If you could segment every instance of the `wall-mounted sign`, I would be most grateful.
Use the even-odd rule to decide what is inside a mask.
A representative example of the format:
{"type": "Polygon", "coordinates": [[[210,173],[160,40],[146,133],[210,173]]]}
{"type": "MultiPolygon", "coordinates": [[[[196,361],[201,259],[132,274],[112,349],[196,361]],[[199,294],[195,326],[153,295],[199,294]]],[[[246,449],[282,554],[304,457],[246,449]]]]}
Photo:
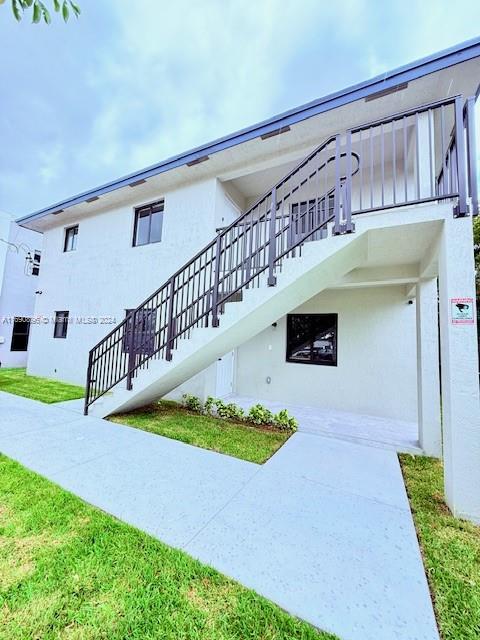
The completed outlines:
{"type": "Polygon", "coordinates": [[[451,320],[452,324],[474,324],[474,309],[473,298],[450,298],[451,312],[451,320]]]}

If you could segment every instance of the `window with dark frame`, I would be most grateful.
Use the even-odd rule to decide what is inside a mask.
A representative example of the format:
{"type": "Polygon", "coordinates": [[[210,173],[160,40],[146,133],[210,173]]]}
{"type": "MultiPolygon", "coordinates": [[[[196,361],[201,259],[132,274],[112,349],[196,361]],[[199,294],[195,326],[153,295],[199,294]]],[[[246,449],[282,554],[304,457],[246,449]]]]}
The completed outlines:
{"type": "Polygon", "coordinates": [[[68,321],[69,315],[69,311],[57,311],[55,314],[54,338],[66,338],[67,336],[68,321]]]}
{"type": "Polygon", "coordinates": [[[64,252],[68,252],[75,251],[77,247],[78,225],[74,225],[76,226],[69,227],[65,229],[64,246],[64,252]]]}
{"type": "Polygon", "coordinates": [[[135,216],[133,240],[133,246],[140,246],[161,241],[164,209],[164,199],[135,209],[135,216]]]}
{"type": "Polygon", "coordinates": [[[287,319],[287,341],[286,358],[287,362],[333,366],[337,366],[337,340],[338,314],[288,314],[287,319]]]}
{"type": "Polygon", "coordinates": [[[30,322],[29,318],[19,318],[15,317],[13,325],[11,343],[10,351],[15,352],[23,352],[28,350],[29,331],[30,327],[30,322]]]}
{"type": "Polygon", "coordinates": [[[40,268],[41,254],[39,251],[35,251],[34,254],[33,258],[32,271],[32,275],[34,276],[38,276],[39,274],[40,268]]]}

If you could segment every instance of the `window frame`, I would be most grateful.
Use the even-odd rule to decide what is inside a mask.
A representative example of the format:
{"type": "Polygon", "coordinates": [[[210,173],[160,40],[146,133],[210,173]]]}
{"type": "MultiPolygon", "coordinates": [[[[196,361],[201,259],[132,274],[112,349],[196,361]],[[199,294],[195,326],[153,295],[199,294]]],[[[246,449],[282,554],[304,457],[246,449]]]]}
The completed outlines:
{"type": "Polygon", "coordinates": [[[40,272],[41,255],[41,251],[38,250],[34,250],[33,256],[32,269],[32,276],[38,277],[40,272]],[[38,260],[36,260],[36,256],[38,256],[38,260]]]}
{"type": "Polygon", "coordinates": [[[291,314],[287,314],[286,323],[286,346],[285,357],[287,363],[312,365],[334,367],[338,366],[338,313],[295,313],[291,314]],[[290,322],[290,318],[300,317],[298,316],[317,317],[331,317],[335,319],[334,354],[334,361],[328,362],[330,361],[313,360],[313,359],[302,361],[297,359],[293,359],[290,354],[292,350],[290,346],[291,341],[290,336],[292,329],[290,322]]]}
{"type": "Polygon", "coordinates": [[[64,310],[62,311],[55,311],[55,319],[53,337],[55,339],[65,339],[67,338],[69,318],[69,310],[64,310]],[[62,335],[57,335],[57,327],[62,327],[62,335]],[[62,316],[62,321],[60,321],[60,316],[62,316]]]}
{"type": "Polygon", "coordinates": [[[69,253],[73,252],[77,250],[78,235],[79,229],[79,225],[75,224],[64,228],[64,234],[63,253],[69,253]],[[68,249],[67,244],[69,237],[69,233],[73,230],[75,239],[73,243],[75,247],[68,249]]]}
{"type": "Polygon", "coordinates": [[[28,351],[29,338],[30,326],[30,318],[20,317],[14,317],[14,323],[13,323],[11,339],[10,344],[10,352],[21,352],[23,353],[28,351]],[[26,336],[26,348],[13,348],[14,339],[19,336],[26,336]],[[15,332],[15,325],[21,322],[26,323],[27,327],[27,331],[21,333],[15,332]]]}
{"type": "Polygon", "coordinates": [[[161,242],[163,237],[163,218],[165,211],[165,198],[159,198],[158,200],[135,207],[134,208],[134,221],[133,228],[132,247],[140,247],[161,242]],[[138,220],[140,219],[140,212],[150,209],[148,216],[149,221],[148,228],[148,241],[143,243],[137,243],[138,220]],[[152,216],[157,213],[161,213],[160,222],[160,239],[151,241],[152,216]],[[161,206],[162,207],[161,211],[152,212],[152,209],[157,206],[161,206]]]}

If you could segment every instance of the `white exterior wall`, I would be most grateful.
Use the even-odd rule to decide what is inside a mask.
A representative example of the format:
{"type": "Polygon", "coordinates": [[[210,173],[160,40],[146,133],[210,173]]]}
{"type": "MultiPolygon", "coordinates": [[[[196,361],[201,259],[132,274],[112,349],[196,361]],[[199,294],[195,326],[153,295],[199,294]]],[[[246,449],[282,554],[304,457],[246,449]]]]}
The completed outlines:
{"type": "Polygon", "coordinates": [[[245,209],[245,200],[240,192],[231,184],[228,185],[217,179],[216,189],[215,210],[215,216],[216,228],[222,228],[228,226],[237,218],[238,218],[245,209]]]}
{"type": "MultiPolygon", "coordinates": [[[[7,214],[0,211],[0,238],[5,240],[9,240],[11,221],[11,217],[7,214]]],[[[0,286],[3,282],[6,258],[8,249],[8,245],[4,242],[0,242],[0,286]]]]}
{"type": "Polygon", "coordinates": [[[70,218],[67,225],[56,226],[44,233],[44,248],[39,286],[43,295],[37,296],[36,315],[51,319],[57,311],[68,310],[74,322],[70,323],[66,339],[53,339],[53,322],[31,326],[28,373],[84,384],[86,375],[88,351],[125,316],[125,309],[137,306],[167,280],[169,276],[215,236],[215,208],[217,180],[211,179],[190,184],[169,192],[156,194],[147,200],[129,202],[80,219],[70,218]],[[134,207],[165,197],[165,208],[161,242],[132,248],[134,207]],[[65,253],[63,249],[65,227],[79,224],[77,250],[65,253]],[[77,324],[75,318],[90,317],[98,318],[113,316],[116,324],[77,324]]]}
{"type": "MultiPolygon", "coordinates": [[[[25,273],[26,259],[26,250],[20,249],[18,253],[3,242],[0,243],[0,367],[25,367],[27,363],[27,351],[11,351],[11,343],[14,317],[31,317],[34,311],[35,301],[35,295],[39,282],[39,276],[30,276],[25,273]]],[[[0,239],[6,239],[16,245],[23,244],[31,250],[32,258],[34,251],[42,251],[42,235],[36,232],[19,227],[16,223],[12,222],[10,217],[2,216],[0,220],[0,239]]]]}
{"type": "Polygon", "coordinates": [[[408,305],[403,286],[338,290],[326,290],[291,313],[338,313],[337,367],[286,362],[286,317],[280,318],[275,328],[271,327],[237,349],[236,392],[240,395],[295,404],[300,404],[413,421],[417,419],[416,357],[416,321],[415,304],[408,305]],[[267,377],[271,378],[271,384],[266,383],[267,377]]]}

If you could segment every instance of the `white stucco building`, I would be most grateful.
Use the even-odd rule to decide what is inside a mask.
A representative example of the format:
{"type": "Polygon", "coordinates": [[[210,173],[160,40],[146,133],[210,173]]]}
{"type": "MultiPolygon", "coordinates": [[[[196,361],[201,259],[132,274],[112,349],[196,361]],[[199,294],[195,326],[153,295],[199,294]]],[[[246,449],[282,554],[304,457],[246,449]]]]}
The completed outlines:
{"type": "Polygon", "coordinates": [[[27,356],[30,327],[30,319],[33,315],[35,304],[35,292],[37,288],[41,257],[42,237],[40,233],[24,228],[15,223],[9,214],[0,211],[0,367],[25,367],[27,363],[27,356]]]}
{"type": "Polygon", "coordinates": [[[236,133],[19,219],[20,225],[45,234],[35,314],[45,319],[31,328],[28,372],[84,385],[88,373],[89,387],[86,408],[98,416],[139,406],[169,394],[178,397],[184,390],[202,396],[248,396],[257,400],[308,406],[418,425],[418,446],[427,454],[445,457],[447,499],[455,513],[480,521],[480,428],[474,272],[472,244],[472,216],[478,213],[474,112],[480,74],[480,39],[463,44],[280,115],[236,133]]]}

